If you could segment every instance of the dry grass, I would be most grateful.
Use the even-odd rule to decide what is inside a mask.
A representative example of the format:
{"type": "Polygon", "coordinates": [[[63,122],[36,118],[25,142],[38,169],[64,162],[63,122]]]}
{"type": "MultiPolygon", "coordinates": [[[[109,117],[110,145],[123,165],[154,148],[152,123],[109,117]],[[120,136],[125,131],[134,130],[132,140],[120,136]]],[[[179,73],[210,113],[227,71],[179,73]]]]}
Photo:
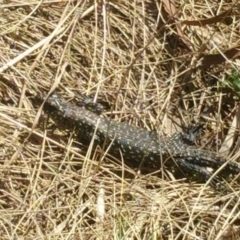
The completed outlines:
{"type": "Polygon", "coordinates": [[[187,183],[183,181],[162,179],[149,175],[135,174],[135,169],[129,169],[120,162],[105,158],[100,161],[98,151],[80,145],[71,133],[53,129],[38,112],[32,96],[39,92],[57,89],[64,97],[81,97],[88,95],[95,99],[106,101],[111,104],[108,116],[167,134],[174,132],[182,125],[194,122],[204,121],[206,129],[203,143],[216,152],[221,146],[218,140],[224,140],[236,111],[236,94],[228,88],[223,87],[221,83],[225,75],[233,69],[238,70],[239,64],[238,60],[227,59],[224,63],[218,65],[213,62],[211,68],[201,67],[199,54],[222,54],[226,50],[238,45],[240,21],[235,3],[230,1],[226,4],[221,1],[178,1],[179,18],[183,20],[206,19],[234,7],[230,23],[218,22],[205,26],[182,26],[184,36],[191,45],[189,50],[167,11],[163,11],[163,3],[168,1],[135,1],[117,0],[101,4],[96,1],[52,1],[48,0],[14,1],[2,0],[0,7],[0,47],[1,51],[0,112],[0,173],[0,227],[1,239],[239,239],[239,203],[231,204],[231,200],[238,195],[238,187],[231,183],[234,192],[224,195],[202,184],[187,183]],[[40,115],[39,124],[35,124],[40,115]]]}

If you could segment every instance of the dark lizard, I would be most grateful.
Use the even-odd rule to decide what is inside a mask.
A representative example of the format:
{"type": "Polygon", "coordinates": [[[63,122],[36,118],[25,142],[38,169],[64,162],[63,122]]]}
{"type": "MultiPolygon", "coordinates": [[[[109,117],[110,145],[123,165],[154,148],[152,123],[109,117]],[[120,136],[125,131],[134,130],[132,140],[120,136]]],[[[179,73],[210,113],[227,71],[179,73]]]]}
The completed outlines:
{"type": "MultiPolygon", "coordinates": [[[[156,170],[160,168],[162,163],[167,159],[171,158],[187,175],[200,175],[206,181],[211,177],[215,171],[221,168],[217,177],[213,178],[213,184],[218,183],[218,176],[225,178],[231,175],[235,175],[240,173],[240,167],[237,163],[228,161],[223,157],[219,156],[215,153],[197,148],[191,143],[189,132],[178,132],[169,137],[161,136],[156,132],[151,132],[145,129],[133,126],[126,123],[121,123],[97,114],[82,107],[80,107],[68,102],[57,95],[53,93],[46,101],[44,105],[44,111],[47,112],[57,125],[75,131],[78,137],[80,142],[89,143],[94,138],[94,143],[101,145],[105,143],[107,147],[110,145],[109,153],[117,157],[122,157],[127,162],[134,162],[140,164],[143,160],[144,166],[148,166],[156,170]],[[208,166],[214,171],[208,171],[208,166]]],[[[168,161],[163,164],[168,166],[168,161]]],[[[45,96],[39,97],[43,100],[45,96]]]]}

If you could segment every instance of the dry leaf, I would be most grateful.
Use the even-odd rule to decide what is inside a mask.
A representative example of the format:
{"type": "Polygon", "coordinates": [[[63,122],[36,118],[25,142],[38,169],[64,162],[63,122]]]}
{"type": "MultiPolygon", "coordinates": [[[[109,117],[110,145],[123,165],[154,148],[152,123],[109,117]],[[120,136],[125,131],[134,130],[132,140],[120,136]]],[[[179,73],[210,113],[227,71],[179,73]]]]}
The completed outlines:
{"type": "Polygon", "coordinates": [[[211,18],[195,20],[187,20],[181,21],[181,24],[184,24],[190,26],[202,26],[216,23],[221,22],[223,22],[225,18],[230,16],[232,12],[232,8],[222,13],[211,18]]]}
{"type": "Polygon", "coordinates": [[[207,68],[208,67],[212,65],[215,65],[220,64],[226,61],[227,60],[232,60],[238,58],[240,55],[240,46],[238,46],[227,50],[222,53],[214,54],[205,55],[201,55],[202,59],[202,66],[207,68]]]}

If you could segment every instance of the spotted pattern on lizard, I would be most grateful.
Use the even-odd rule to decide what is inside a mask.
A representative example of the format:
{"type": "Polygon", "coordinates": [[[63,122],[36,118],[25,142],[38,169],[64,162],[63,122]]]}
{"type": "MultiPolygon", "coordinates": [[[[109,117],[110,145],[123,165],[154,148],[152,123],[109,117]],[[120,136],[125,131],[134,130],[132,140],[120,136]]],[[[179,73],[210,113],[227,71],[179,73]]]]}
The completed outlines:
{"type": "MultiPolygon", "coordinates": [[[[207,181],[217,169],[222,168],[218,175],[224,178],[231,174],[235,175],[240,173],[240,167],[238,163],[230,162],[213,152],[197,148],[187,141],[189,137],[186,132],[178,132],[169,137],[159,135],[157,132],[152,132],[145,129],[117,121],[97,114],[82,107],[79,107],[67,101],[55,94],[46,99],[44,109],[56,123],[59,126],[76,131],[78,138],[80,142],[89,143],[94,138],[94,143],[101,145],[104,143],[108,146],[110,145],[109,153],[117,157],[123,157],[124,161],[129,162],[134,162],[140,164],[144,159],[144,165],[157,170],[165,160],[170,158],[189,175],[199,174],[207,181]],[[207,167],[213,168],[213,172],[207,170],[207,167]]],[[[45,96],[39,97],[43,100],[45,96]]]]}

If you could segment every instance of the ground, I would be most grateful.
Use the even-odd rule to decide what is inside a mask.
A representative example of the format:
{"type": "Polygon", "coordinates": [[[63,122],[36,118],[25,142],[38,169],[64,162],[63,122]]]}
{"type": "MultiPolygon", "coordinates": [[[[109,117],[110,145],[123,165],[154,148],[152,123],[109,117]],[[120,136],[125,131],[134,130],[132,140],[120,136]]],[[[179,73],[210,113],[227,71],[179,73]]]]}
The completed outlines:
{"type": "Polygon", "coordinates": [[[225,193],[213,189],[204,183],[175,178],[174,174],[169,173],[164,179],[152,174],[144,174],[123,164],[120,159],[115,159],[110,156],[104,158],[100,148],[94,149],[89,146],[83,146],[77,140],[74,133],[63,128],[59,129],[54,124],[34,101],[36,95],[42,93],[58,92],[63,98],[80,102],[87,97],[107,104],[104,116],[154,131],[167,136],[191,124],[201,123],[205,126],[202,136],[196,144],[203,148],[225,155],[227,160],[238,162],[238,158],[239,80],[238,74],[239,62],[239,3],[232,1],[168,1],[141,0],[131,1],[122,0],[104,1],[66,1],[62,0],[50,1],[43,0],[15,1],[2,0],[0,7],[0,47],[1,51],[0,62],[0,144],[0,197],[0,227],[1,239],[239,239],[239,184],[234,179],[228,183],[232,191],[225,193]]]}

